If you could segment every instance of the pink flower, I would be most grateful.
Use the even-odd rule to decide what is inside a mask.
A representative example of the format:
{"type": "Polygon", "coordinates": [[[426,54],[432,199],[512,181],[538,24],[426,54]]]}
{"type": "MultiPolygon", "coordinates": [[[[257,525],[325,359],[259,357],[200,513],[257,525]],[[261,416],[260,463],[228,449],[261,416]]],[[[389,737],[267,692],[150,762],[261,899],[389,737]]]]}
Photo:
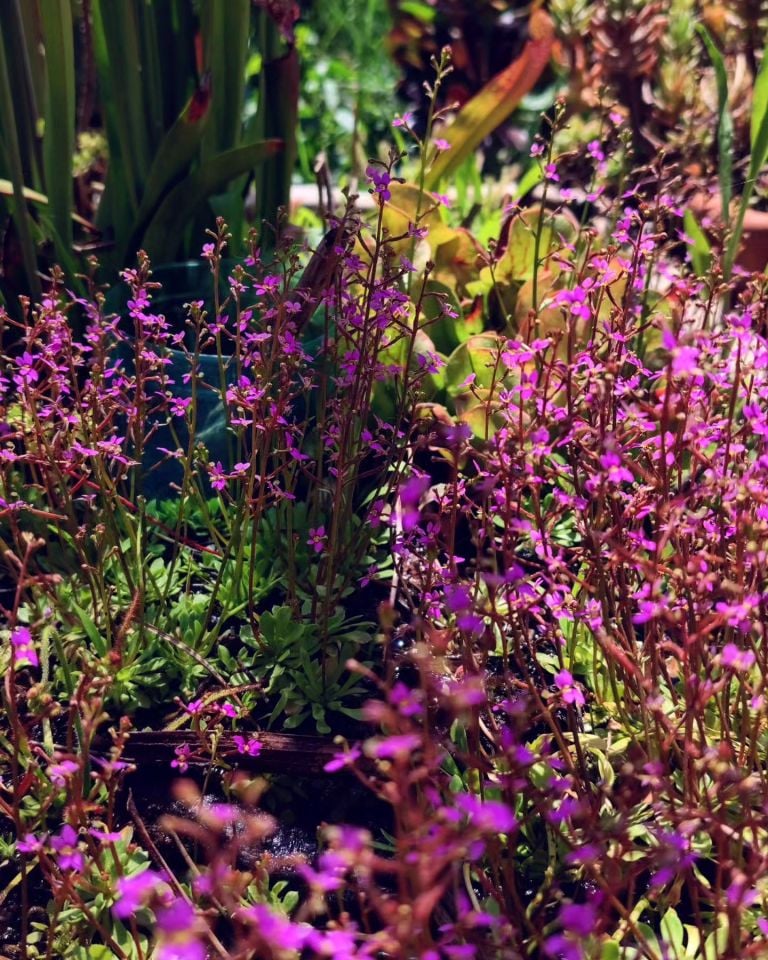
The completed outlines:
{"type": "Polygon", "coordinates": [[[112,908],[113,914],[120,919],[124,919],[132,915],[145,904],[156,888],[165,879],[157,872],[149,869],[139,873],[117,879],[116,890],[118,898],[112,908]]]}
{"type": "Polygon", "coordinates": [[[362,756],[360,748],[353,748],[347,751],[338,753],[329,761],[325,764],[323,769],[327,772],[336,772],[351,765],[362,756]]]}
{"type": "Polygon", "coordinates": [[[26,834],[17,841],[16,846],[18,851],[24,854],[30,855],[34,855],[40,852],[43,848],[43,839],[37,837],[33,834],[26,834]]]}
{"type": "Polygon", "coordinates": [[[567,669],[562,669],[555,677],[555,683],[562,693],[563,699],[567,704],[577,707],[583,707],[585,703],[585,697],[581,690],[576,684],[572,675],[567,669]]]}
{"type": "Polygon", "coordinates": [[[54,785],[58,787],[64,787],[69,779],[77,772],[79,768],[76,762],[69,760],[64,760],[58,763],[50,765],[47,770],[49,778],[54,785]]]}
{"type": "Polygon", "coordinates": [[[366,742],[366,752],[369,756],[381,759],[400,758],[412,753],[421,746],[421,737],[416,734],[399,734],[380,739],[371,739],[366,742]]]}
{"type": "Polygon", "coordinates": [[[446,140],[442,138],[436,138],[433,142],[435,147],[439,152],[443,152],[451,149],[451,144],[446,140]]]}
{"type": "Polygon", "coordinates": [[[189,744],[183,744],[176,747],[174,751],[175,755],[175,759],[171,761],[171,767],[177,769],[182,773],[186,771],[189,765],[188,761],[192,751],[189,744]]]}
{"type": "Polygon", "coordinates": [[[282,914],[263,904],[256,904],[239,911],[239,917],[253,924],[254,929],[258,936],[270,949],[282,951],[289,950],[301,950],[305,944],[308,936],[312,929],[308,924],[296,924],[282,914]]]}
{"type": "Polygon", "coordinates": [[[756,660],[753,650],[741,649],[733,643],[727,643],[723,648],[721,655],[721,661],[722,665],[736,672],[746,672],[755,664],[756,660]]]}
{"type": "Polygon", "coordinates": [[[11,632],[11,641],[14,664],[16,667],[23,666],[39,667],[39,658],[34,646],[31,631],[25,626],[18,626],[11,632]]]}
{"type": "Polygon", "coordinates": [[[255,757],[259,755],[262,749],[262,745],[257,737],[253,737],[247,738],[237,733],[233,738],[236,747],[239,754],[255,757]]]}
{"type": "Polygon", "coordinates": [[[214,464],[209,464],[209,474],[211,486],[214,490],[221,491],[225,489],[227,484],[227,477],[224,472],[223,467],[220,461],[218,461],[214,464]]]}
{"type": "Polygon", "coordinates": [[[470,794],[457,794],[455,798],[456,805],[468,816],[470,825],[483,833],[509,833],[517,827],[517,820],[506,804],[494,801],[483,801],[470,794]]]}
{"type": "Polygon", "coordinates": [[[58,835],[51,838],[51,846],[55,853],[55,858],[61,870],[67,870],[82,871],[84,864],[84,858],[78,847],[78,834],[71,825],[65,824],[58,835]]]}
{"type": "Polygon", "coordinates": [[[327,538],[325,527],[322,525],[316,528],[310,528],[307,543],[310,547],[312,547],[315,553],[319,553],[323,552],[327,538]]]}

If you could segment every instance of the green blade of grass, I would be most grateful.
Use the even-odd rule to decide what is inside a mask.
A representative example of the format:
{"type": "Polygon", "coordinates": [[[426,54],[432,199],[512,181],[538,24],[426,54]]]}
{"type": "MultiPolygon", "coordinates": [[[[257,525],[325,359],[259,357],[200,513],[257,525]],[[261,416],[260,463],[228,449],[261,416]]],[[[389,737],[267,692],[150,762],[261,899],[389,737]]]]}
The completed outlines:
{"type": "Polygon", "coordinates": [[[684,230],[692,242],[688,246],[694,268],[698,277],[706,275],[711,266],[712,258],[710,245],[705,234],[692,211],[688,208],[684,214],[684,230]]]}
{"type": "Polygon", "coordinates": [[[733,122],[728,106],[728,84],[726,68],[723,58],[707,29],[703,24],[697,24],[696,28],[703,41],[715,71],[718,99],[718,126],[717,130],[718,150],[718,177],[720,189],[723,221],[727,224],[729,220],[729,210],[732,194],[733,140],[733,122]]]}
{"type": "Polygon", "coordinates": [[[452,124],[439,134],[450,144],[450,149],[438,155],[426,177],[425,189],[432,190],[473,152],[491,132],[509,117],[521,100],[533,87],[549,61],[554,38],[553,23],[545,12],[538,10],[531,15],[530,28],[531,36],[519,58],[498,74],[474,97],[462,107],[452,124]]]}
{"type": "MultiPolygon", "coordinates": [[[[37,13],[37,5],[29,3],[23,11],[19,0],[1,4],[3,23],[2,29],[9,76],[13,78],[15,113],[24,181],[29,187],[42,187],[39,145],[36,130],[39,114],[33,76],[35,70],[43,77],[42,63],[30,62],[30,46],[25,35],[25,16],[30,19],[29,30],[40,24],[38,19],[31,20],[30,14],[37,13]]],[[[41,45],[38,31],[34,39],[39,50],[41,45]]]]}
{"type": "Polygon", "coordinates": [[[768,56],[764,55],[756,79],[750,125],[750,144],[751,150],[748,176],[745,182],[734,228],[726,250],[723,266],[725,280],[730,277],[739,250],[744,221],[756,180],[768,157],[768,56]]]}
{"type": "Polygon", "coordinates": [[[166,128],[163,113],[163,75],[160,50],[158,46],[157,23],[157,4],[139,4],[137,8],[138,40],[140,46],[143,80],[144,104],[148,139],[153,152],[161,142],[166,128]]]}
{"type": "Polygon", "coordinates": [[[210,196],[226,187],[227,183],[250,170],[263,161],[277,154],[283,146],[280,140],[267,140],[227,151],[207,162],[171,190],[152,219],[142,240],[142,246],[154,260],[172,259],[184,226],[189,220],[193,211],[210,196]]]}
{"type": "Polygon", "coordinates": [[[73,184],[72,167],[75,137],[75,73],[72,14],[69,0],[41,0],[40,6],[46,62],[45,129],[43,141],[43,168],[52,221],[61,240],[70,249],[72,242],[72,228],[73,184]]]}
{"type": "Polygon", "coordinates": [[[204,136],[203,157],[205,161],[223,151],[232,149],[240,144],[243,105],[245,85],[244,80],[248,46],[251,5],[250,0],[227,0],[226,4],[210,0],[203,0],[200,18],[206,68],[210,70],[212,83],[212,120],[204,136]]]}
{"type": "Polygon", "coordinates": [[[203,87],[194,93],[160,144],[147,177],[145,189],[133,229],[124,242],[120,259],[134,252],[139,237],[156,211],[163,198],[187,172],[190,164],[196,155],[209,118],[211,102],[208,87],[203,87]]]}
{"type": "Polygon", "coordinates": [[[8,119],[0,127],[0,158],[4,169],[8,170],[13,188],[13,195],[11,207],[19,237],[25,271],[31,294],[36,298],[40,297],[41,289],[37,271],[36,252],[32,236],[32,230],[24,194],[23,172],[16,127],[14,120],[13,95],[8,72],[4,43],[0,41],[0,116],[8,119]]]}
{"type": "Polygon", "coordinates": [[[764,54],[755,83],[750,128],[750,142],[751,150],[750,177],[754,173],[759,172],[768,158],[768,57],[764,54]]]}
{"type": "MultiPolygon", "coordinates": [[[[135,217],[143,190],[144,177],[150,166],[150,158],[144,110],[139,48],[133,4],[112,0],[92,0],[92,30],[94,54],[105,113],[106,128],[111,158],[120,156],[122,176],[119,182],[112,180],[112,189],[125,191],[131,213],[135,217]]],[[[114,228],[116,235],[125,235],[131,224],[116,222],[114,228]]]]}

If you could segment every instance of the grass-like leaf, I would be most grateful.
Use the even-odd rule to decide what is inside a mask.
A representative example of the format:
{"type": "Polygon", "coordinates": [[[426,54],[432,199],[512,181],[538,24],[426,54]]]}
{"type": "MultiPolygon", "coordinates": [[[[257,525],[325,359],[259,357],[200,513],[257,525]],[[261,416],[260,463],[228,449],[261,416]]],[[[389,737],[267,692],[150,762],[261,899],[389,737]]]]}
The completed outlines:
{"type": "Polygon", "coordinates": [[[69,250],[72,243],[72,225],[73,187],[72,162],[74,150],[76,103],[73,28],[70,0],[42,0],[40,5],[46,61],[45,134],[43,140],[43,162],[46,188],[52,220],[58,235],[69,250]]]}
{"type": "Polygon", "coordinates": [[[282,146],[282,142],[276,139],[263,141],[224,152],[204,164],[170,191],[150,223],[142,242],[142,246],[152,258],[159,261],[171,259],[174,255],[183,229],[193,211],[210,196],[226,187],[228,182],[247,172],[268,158],[276,156],[282,146]]]}
{"type": "Polygon", "coordinates": [[[727,225],[729,218],[729,210],[732,193],[733,141],[733,122],[728,106],[728,84],[726,68],[723,57],[705,26],[697,23],[696,29],[701,37],[714,68],[718,95],[718,176],[721,198],[723,220],[727,225]]]}

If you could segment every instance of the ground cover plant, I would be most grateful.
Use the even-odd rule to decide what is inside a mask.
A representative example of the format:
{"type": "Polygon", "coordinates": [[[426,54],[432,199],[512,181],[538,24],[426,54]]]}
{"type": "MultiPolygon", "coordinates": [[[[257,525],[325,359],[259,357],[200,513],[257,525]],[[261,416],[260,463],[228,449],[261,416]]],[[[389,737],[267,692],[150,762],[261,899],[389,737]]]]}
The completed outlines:
{"type": "MultiPolygon", "coordinates": [[[[608,88],[588,119],[600,135],[579,143],[567,97],[558,99],[528,148],[531,173],[501,208],[475,224],[467,196],[440,193],[467,142],[439,98],[453,67],[447,51],[434,60],[424,128],[398,114],[393,127],[401,146],[366,166],[369,216],[348,196],[311,257],[278,222],[269,252],[254,232],[239,262],[228,261],[231,228],[219,217],[203,244],[211,291],[168,316],[146,252],[121,272],[125,309],[115,309],[95,265],[77,289],[55,270],[40,301],[21,300],[19,315],[0,309],[0,519],[3,703],[0,731],[0,953],[7,957],[141,960],[358,957],[439,960],[502,958],[705,960],[768,956],[767,790],[768,358],[765,273],[741,266],[741,238],[751,187],[706,220],[689,200],[681,166],[690,156],[643,158],[631,109],[608,88]],[[328,789],[333,802],[308,850],[291,843],[285,825],[299,808],[312,812],[328,789]],[[270,764],[278,741],[304,750],[282,776],[270,764]],[[146,803],[151,786],[168,800],[146,803]]],[[[728,75],[716,35],[700,30],[699,57],[720,85],[710,149],[718,161],[720,197],[730,189],[728,75]]],[[[755,180],[768,154],[768,65],[759,67],[741,160],[755,180]]],[[[553,47],[552,24],[540,17],[521,56],[530,64],[553,47]]]]}

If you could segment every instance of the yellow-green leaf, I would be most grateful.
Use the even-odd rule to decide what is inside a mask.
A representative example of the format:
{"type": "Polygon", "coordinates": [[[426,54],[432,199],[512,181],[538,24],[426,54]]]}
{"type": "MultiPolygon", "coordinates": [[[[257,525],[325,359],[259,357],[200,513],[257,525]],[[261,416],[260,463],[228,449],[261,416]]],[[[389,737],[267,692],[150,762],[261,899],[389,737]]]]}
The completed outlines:
{"type": "Polygon", "coordinates": [[[542,10],[534,10],[529,21],[530,37],[521,54],[515,61],[489,81],[482,90],[462,107],[452,124],[439,133],[450,145],[450,149],[439,154],[426,178],[425,188],[433,189],[477,148],[487,136],[509,117],[526,94],[532,89],[549,61],[554,39],[554,28],[551,18],[542,10]]]}

